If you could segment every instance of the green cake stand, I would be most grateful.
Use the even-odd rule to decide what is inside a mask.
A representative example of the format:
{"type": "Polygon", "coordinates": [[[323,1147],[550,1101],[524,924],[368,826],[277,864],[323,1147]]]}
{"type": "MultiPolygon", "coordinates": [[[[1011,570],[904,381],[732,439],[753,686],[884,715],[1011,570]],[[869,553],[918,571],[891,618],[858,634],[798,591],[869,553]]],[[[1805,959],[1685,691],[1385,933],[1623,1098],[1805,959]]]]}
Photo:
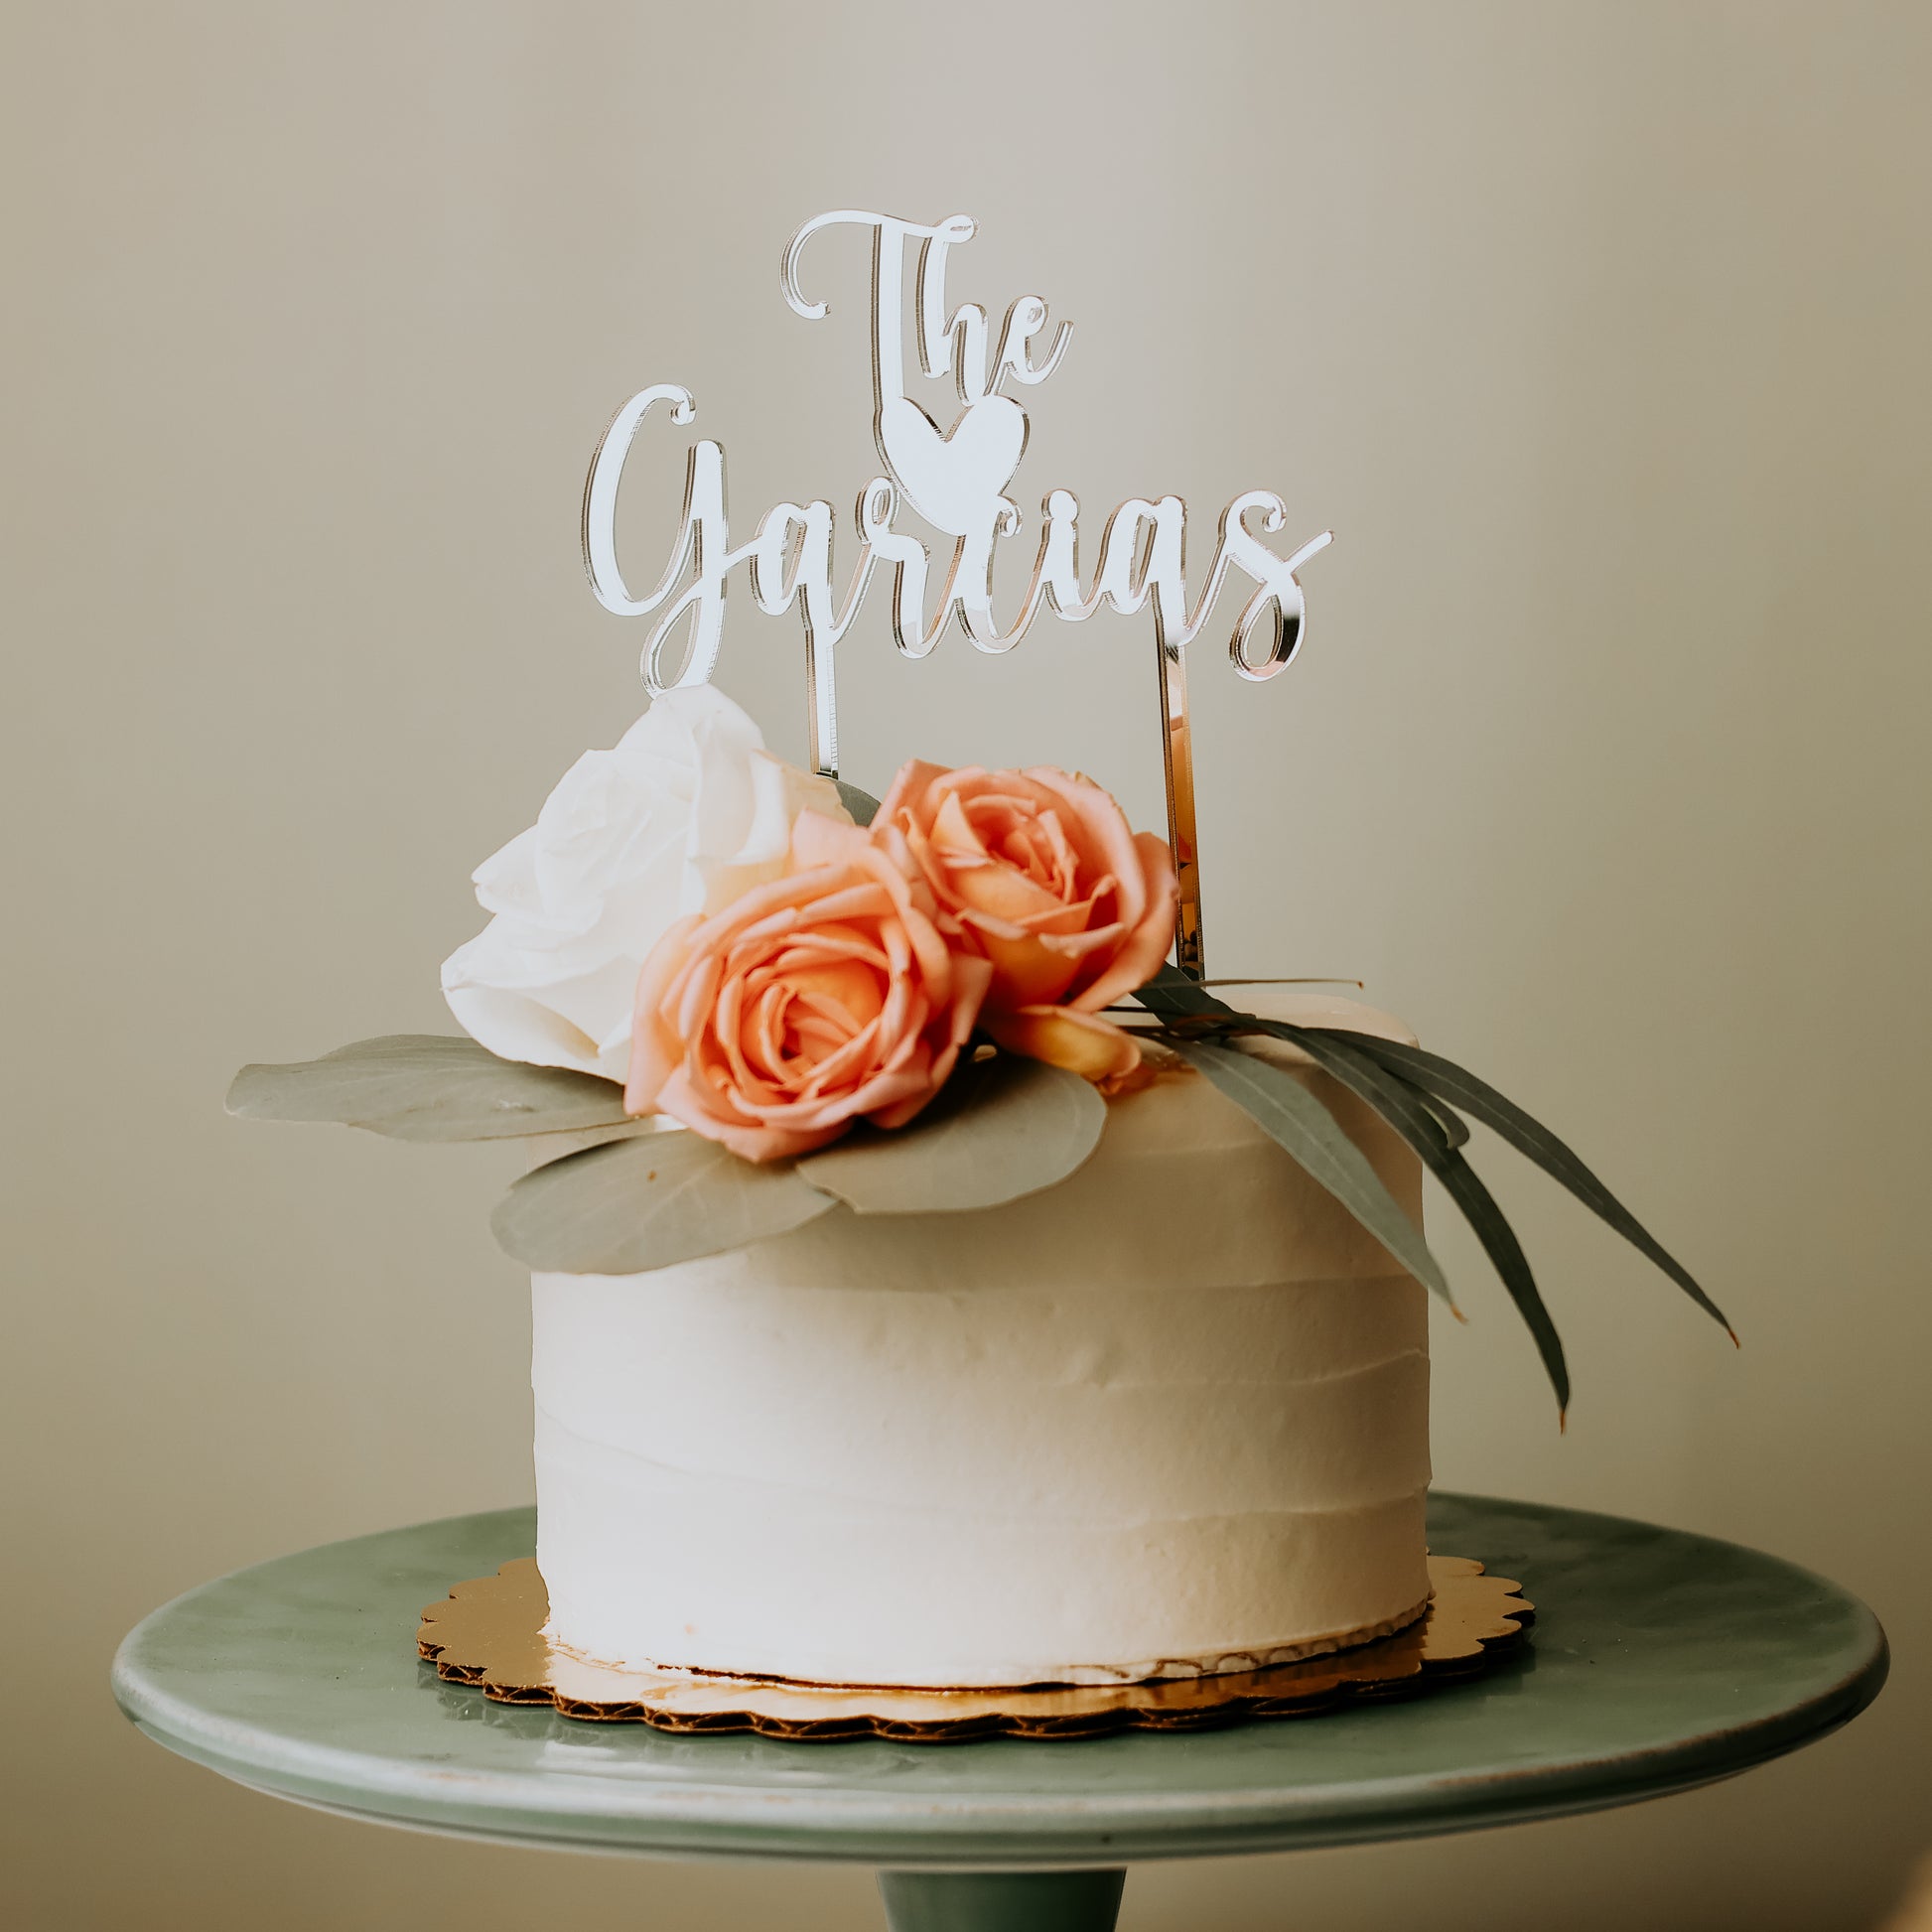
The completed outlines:
{"type": "Polygon", "coordinates": [[[450,1587],[533,1550],[532,1510],[472,1515],[333,1544],[235,1573],[156,1610],[127,1637],[113,1667],[116,1698],[138,1727],[167,1747],[254,1789],[366,1820],[526,1845],[673,1856],[856,1861],[877,1865],[893,1932],[1104,1932],[1114,1924],[1129,1861],[1281,1851],[1439,1834],[1614,1806],[1707,1784],[1824,1737],[1875,1698],[1888,1668],[1884,1637],[1868,1608],[1819,1576],[1738,1546],[1612,1517],[1468,1496],[1432,1499],[1431,1543],[1522,1581],[1538,1611],[1531,1638],[1481,1677],[1403,1702],[1353,1705],[1322,1716],[1180,1733],[1132,1732],[1073,1741],[791,1742],[746,1734],[682,1735],[500,1704],[439,1678],[414,1652],[419,1611],[450,1587]]]}

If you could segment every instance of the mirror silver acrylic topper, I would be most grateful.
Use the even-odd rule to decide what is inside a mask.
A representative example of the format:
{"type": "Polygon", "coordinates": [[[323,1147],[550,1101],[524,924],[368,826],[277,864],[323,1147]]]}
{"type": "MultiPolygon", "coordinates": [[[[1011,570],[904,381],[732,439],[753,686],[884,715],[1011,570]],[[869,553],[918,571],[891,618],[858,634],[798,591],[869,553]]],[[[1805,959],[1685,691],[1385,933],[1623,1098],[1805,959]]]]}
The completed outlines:
{"type": "Polygon", "coordinates": [[[827,499],[773,504],[747,543],[730,546],[723,447],[701,439],[688,450],[683,515],[664,572],[647,595],[632,596],[617,559],[615,520],[620,483],[631,442],[656,404],[680,427],[696,415],[691,392],[667,383],[639,390],[617,412],[598,446],[586,488],[582,540],[592,587],[605,608],[626,618],[663,610],[642,647],[641,672],[650,691],[708,681],[717,665],[729,574],[746,563],[757,607],[774,617],[796,607],[803,621],[811,763],[823,775],[839,773],[834,651],[854,620],[877,567],[894,571],[890,621],[897,649],[912,659],[927,655],[953,619],[977,650],[1004,653],[1022,640],[1043,604],[1075,622],[1106,607],[1129,616],[1153,607],[1171,841],[1179,875],[1176,963],[1198,978],[1204,971],[1184,653],[1210,618],[1232,568],[1255,585],[1228,631],[1229,658],[1242,678],[1265,681],[1283,671],[1301,643],[1306,612],[1298,568],[1331,540],[1325,531],[1284,558],[1260,540],[1285,524],[1282,498],[1264,489],[1236,494],[1221,513],[1214,559],[1190,604],[1184,577],[1187,506],[1176,496],[1126,499],[1107,517],[1091,582],[1079,576],[1078,498],[1061,488],[1043,496],[1032,580],[1004,629],[993,609],[994,545],[1021,536],[1027,518],[1007,492],[1028,443],[1028,413],[1007,388],[1041,384],[1065,357],[1072,327],[1062,321],[1047,335],[1047,304],[1031,293],[1013,301],[995,338],[984,308],[946,306],[948,254],[976,233],[974,220],[954,214],[931,227],[876,213],[841,209],[806,221],[784,250],[781,279],[785,302],[805,320],[825,319],[829,307],[801,292],[799,259],[812,235],[833,226],[871,231],[874,435],[885,470],[860,490],[853,516],[859,551],[841,592],[834,590],[832,506],[827,499]],[[960,410],[944,432],[908,391],[902,325],[908,252],[916,245],[913,293],[918,373],[929,380],[951,375],[960,410]],[[895,526],[902,507],[940,534],[930,542],[895,526]]]}

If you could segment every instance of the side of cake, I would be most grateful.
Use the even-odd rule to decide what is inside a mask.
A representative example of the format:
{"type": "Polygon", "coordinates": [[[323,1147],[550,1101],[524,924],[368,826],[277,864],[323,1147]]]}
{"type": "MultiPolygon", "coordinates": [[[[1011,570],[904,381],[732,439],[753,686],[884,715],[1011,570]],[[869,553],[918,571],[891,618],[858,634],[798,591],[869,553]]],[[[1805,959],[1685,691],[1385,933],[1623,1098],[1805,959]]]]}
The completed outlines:
{"type": "MultiPolygon", "coordinates": [[[[1105,1682],[1244,1669],[1370,1638],[1414,1619],[1428,1598],[1423,1514],[1429,1471],[1426,1291],[1249,1118],[1196,1074],[1177,1066],[1112,1103],[1098,1150],[1060,1185],[996,1208],[941,1217],[835,1213],[740,1250],[623,1278],[538,1273],[533,1280],[539,1563],[550,1592],[552,1638],[596,1660],[839,1682],[942,1686],[1105,1682]]],[[[1383,1123],[1288,1046],[1261,1049],[1320,1093],[1408,1210],[1420,1218],[1421,1165],[1383,1123]]],[[[1276,1010],[1401,1036],[1392,1022],[1346,1002],[1299,1000],[1276,1010]]]]}

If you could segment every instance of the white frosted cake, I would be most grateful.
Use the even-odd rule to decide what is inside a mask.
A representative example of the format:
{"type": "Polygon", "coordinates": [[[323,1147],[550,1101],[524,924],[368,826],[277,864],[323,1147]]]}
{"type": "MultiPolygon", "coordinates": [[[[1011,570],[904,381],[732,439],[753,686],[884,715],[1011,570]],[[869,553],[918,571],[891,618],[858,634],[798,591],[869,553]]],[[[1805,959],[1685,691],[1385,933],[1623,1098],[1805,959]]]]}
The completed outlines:
{"type": "Polygon", "coordinates": [[[533,1277],[538,1549],[553,1644],[600,1665],[919,1689],[1112,1683],[1247,1671],[1374,1639],[1427,1609],[1428,1369],[1425,1292],[1450,1289],[1420,1228],[1423,1166],[1467,1219],[1527,1326],[1563,1416],[1570,1368],[1526,1256],[1463,1152],[1474,1122],[1541,1167],[1727,1328],[1720,1309],[1561,1139],[1496,1090],[1365,1007],[1207,977],[1184,655],[1212,617],[1243,679],[1268,682],[1304,647],[1302,568],[1329,539],[1274,550],[1288,508],[1266,489],[1231,496],[1207,574],[1186,572],[1182,499],[1122,501],[1081,569],[1076,496],[1048,491],[1025,599],[995,613],[993,547],[1027,520],[1008,489],[1027,442],[1026,390],[1052,373],[1069,338],[1036,295],[1014,301],[988,360],[987,311],[945,303],[944,261],[975,229],[843,209],[807,221],[785,252],[785,301],[803,318],[830,313],[798,284],[798,250],[822,228],[871,230],[874,476],[861,491],[835,597],[831,499],[778,503],[735,546],[726,533],[723,448],[699,437],[668,571],[640,596],[620,562],[616,510],[628,450],[692,421],[692,392],[662,381],[634,391],[600,440],[584,501],[585,565],[607,610],[652,621],[638,654],[650,705],[609,750],[587,751],[473,880],[488,922],[444,961],[442,985],[461,1035],[381,1035],[304,1062],[244,1066],[227,1104],[254,1118],[338,1121],[411,1142],[529,1141],[533,1161],[491,1213],[497,1244],[533,1277]],[[1010,651],[1038,616],[1152,613],[1158,637],[1167,836],[1133,825],[1118,799],[1081,771],[878,757],[879,796],[841,777],[833,651],[888,571],[896,648],[921,659],[955,623],[982,652],[1010,651]],[[745,567],[759,611],[803,619],[808,759],[792,765],[767,747],[760,724],[715,686],[729,575],[745,567]],[[962,409],[946,430],[905,389],[904,323],[917,311],[922,376],[950,372],[962,409]]]}
{"type": "MultiPolygon", "coordinates": [[[[539,1548],[555,1640],[595,1660],[834,1682],[933,1686],[1088,1683],[1246,1669],[1366,1639],[1413,1620],[1427,1600],[1428,1367],[1425,1293],[1326,1191],[1199,1074],[1168,1069],[1148,1088],[1113,1101],[1099,1149],[1069,1180],[997,1209],[935,1216],[860,1216],[845,1209],[747,1248],[625,1277],[536,1274],[533,1288],[539,1548]]],[[[1257,1048],[1311,1082],[1405,1207],[1420,1221],[1420,1167],[1389,1129],[1289,1046],[1257,1048]]],[[[1393,1021],[1342,1001],[1270,1002],[1276,1015],[1408,1037],[1393,1021]]]]}

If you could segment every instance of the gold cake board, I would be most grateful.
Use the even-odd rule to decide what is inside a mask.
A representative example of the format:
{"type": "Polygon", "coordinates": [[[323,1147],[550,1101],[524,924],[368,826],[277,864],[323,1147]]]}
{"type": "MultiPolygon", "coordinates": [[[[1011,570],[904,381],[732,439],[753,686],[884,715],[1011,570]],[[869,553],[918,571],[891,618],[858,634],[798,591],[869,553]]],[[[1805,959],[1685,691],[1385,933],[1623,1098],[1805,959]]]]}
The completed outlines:
{"type": "Polygon", "coordinates": [[[1350,1701],[1406,1697],[1477,1674],[1517,1644],[1534,1611],[1513,1580],[1487,1575],[1473,1559],[1431,1555],[1432,1601],[1420,1617],[1399,1632],[1345,1649],[1256,1670],[1113,1685],[941,1691],[838,1686],[668,1670],[628,1670],[587,1662],[547,1639],[548,1593],[533,1558],[505,1563],[495,1576],[462,1582],[422,1613],[417,1649],[445,1681],[472,1686],[496,1702],[547,1706],[582,1721],[636,1722],[677,1732],[748,1731],[799,1741],[878,1736],[912,1742],[945,1742],[1000,1735],[1041,1739],[1082,1737],[1126,1728],[1184,1729],[1252,1720],[1311,1715],[1350,1701]]]}

